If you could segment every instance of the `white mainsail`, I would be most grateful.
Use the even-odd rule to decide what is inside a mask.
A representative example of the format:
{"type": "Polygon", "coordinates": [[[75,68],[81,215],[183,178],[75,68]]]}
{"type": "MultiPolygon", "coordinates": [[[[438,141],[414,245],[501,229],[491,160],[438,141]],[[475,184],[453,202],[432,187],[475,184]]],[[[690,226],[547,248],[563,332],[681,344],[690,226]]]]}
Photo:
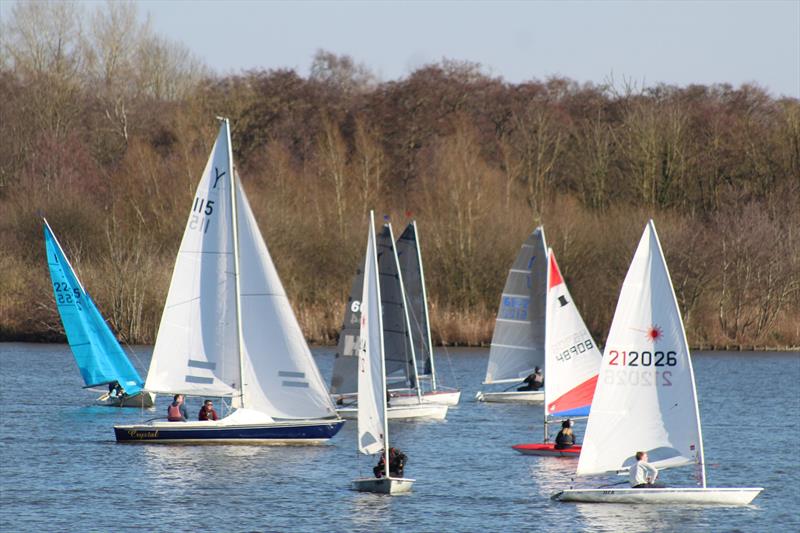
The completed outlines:
{"type": "Polygon", "coordinates": [[[547,299],[545,368],[546,372],[545,389],[545,415],[565,417],[588,415],[595,389],[602,356],[590,334],[571,296],[558,266],[552,249],[549,249],[549,263],[547,299]]]}
{"type": "Polygon", "coordinates": [[[167,298],[163,312],[145,387],[148,391],[206,396],[238,396],[240,385],[240,368],[237,337],[235,289],[234,241],[231,221],[232,215],[229,135],[226,122],[221,128],[199,183],[178,253],[167,298]]]}
{"type": "Polygon", "coordinates": [[[535,229],[522,246],[520,251],[508,274],[497,315],[490,351],[487,371],[484,383],[488,384],[520,381],[533,372],[535,366],[544,367],[546,279],[547,277],[547,250],[543,228],[540,226],[535,229]]]}
{"type": "Polygon", "coordinates": [[[242,351],[243,375],[242,406],[265,413],[276,419],[335,417],[335,409],[297,321],[251,209],[245,193],[237,178],[236,182],[240,280],[240,298],[243,347],[242,351]]]}
{"type": "Polygon", "coordinates": [[[688,346],[679,310],[654,224],[651,220],[646,227],[624,281],[604,352],[601,369],[577,471],[580,476],[616,471],[629,467],[635,460],[634,454],[638,451],[648,452],[650,462],[660,468],[696,463],[700,465],[702,481],[705,487],[702,439],[693,372],[688,346]]]}
{"type": "Polygon", "coordinates": [[[377,249],[373,216],[371,211],[368,238],[364,269],[359,342],[358,395],[358,448],[361,453],[374,454],[384,449],[387,437],[387,429],[385,405],[386,394],[383,355],[383,332],[377,249]]]}

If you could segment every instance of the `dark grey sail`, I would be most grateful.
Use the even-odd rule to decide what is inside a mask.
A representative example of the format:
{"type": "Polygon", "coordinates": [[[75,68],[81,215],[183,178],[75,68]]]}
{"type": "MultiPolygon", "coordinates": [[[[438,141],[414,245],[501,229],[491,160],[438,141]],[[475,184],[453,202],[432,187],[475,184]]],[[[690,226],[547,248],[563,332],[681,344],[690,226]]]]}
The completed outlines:
{"type": "Polygon", "coordinates": [[[358,352],[361,312],[360,308],[363,288],[363,269],[359,267],[355,275],[346,308],[343,325],[340,334],[335,356],[333,372],[331,383],[331,393],[340,395],[349,394],[356,394],[358,390],[358,352]]]}
{"type": "Polygon", "coordinates": [[[432,381],[432,388],[436,389],[435,378],[435,370],[430,339],[430,329],[421,258],[416,229],[416,224],[412,222],[406,228],[396,243],[398,259],[405,289],[415,353],[418,360],[418,370],[421,377],[429,377],[432,381]]]}
{"type": "Polygon", "coordinates": [[[387,387],[392,389],[411,388],[416,387],[414,352],[411,343],[411,339],[404,307],[404,293],[394,247],[394,241],[390,225],[385,224],[377,240],[378,262],[383,320],[385,364],[387,387]]]}

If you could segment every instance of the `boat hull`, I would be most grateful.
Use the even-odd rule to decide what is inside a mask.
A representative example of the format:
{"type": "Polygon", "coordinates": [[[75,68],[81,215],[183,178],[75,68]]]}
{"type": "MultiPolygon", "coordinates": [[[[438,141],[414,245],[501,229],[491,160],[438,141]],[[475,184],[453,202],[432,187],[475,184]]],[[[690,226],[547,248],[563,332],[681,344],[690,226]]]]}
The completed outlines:
{"type": "MultiPolygon", "coordinates": [[[[435,420],[445,420],[448,408],[447,405],[427,403],[402,406],[392,406],[387,408],[387,419],[392,420],[428,419],[435,420]]],[[[349,407],[338,409],[337,412],[342,418],[349,420],[356,420],[358,417],[358,407],[349,407]]]]}
{"type": "Polygon", "coordinates": [[[653,488],[647,489],[621,488],[619,489],[575,489],[565,490],[555,494],[550,498],[560,501],[586,503],[647,504],[690,504],[713,505],[748,505],[764,488],[653,488]]]}
{"type": "Polygon", "coordinates": [[[479,392],[475,395],[477,401],[497,403],[542,403],[544,400],[544,390],[538,391],[518,391],[496,392],[479,392]]]}
{"type": "Polygon", "coordinates": [[[154,406],[156,395],[153,393],[142,391],[133,395],[125,395],[120,397],[104,395],[96,400],[96,404],[102,406],[117,407],[150,408],[154,406]]]}
{"type": "Polygon", "coordinates": [[[360,492],[368,492],[393,495],[410,492],[413,484],[415,480],[407,478],[393,478],[362,478],[352,481],[353,489],[360,492]]]}
{"type": "Polygon", "coordinates": [[[344,424],[344,420],[297,421],[256,424],[228,425],[215,422],[158,422],[147,424],[113,426],[117,443],[163,443],[168,444],[183,443],[260,444],[315,444],[324,442],[335,436],[344,424]]]}
{"type": "Polygon", "coordinates": [[[514,450],[524,455],[546,456],[569,457],[578,458],[581,451],[581,445],[575,445],[565,449],[556,449],[554,443],[529,443],[527,444],[520,444],[512,446],[514,450]]]}
{"type": "MultiPolygon", "coordinates": [[[[449,390],[438,390],[426,392],[422,396],[423,403],[442,404],[440,405],[454,406],[459,404],[461,392],[458,390],[453,391],[449,390]]],[[[416,393],[403,393],[392,393],[390,402],[392,406],[416,405],[418,401],[416,393]]]]}

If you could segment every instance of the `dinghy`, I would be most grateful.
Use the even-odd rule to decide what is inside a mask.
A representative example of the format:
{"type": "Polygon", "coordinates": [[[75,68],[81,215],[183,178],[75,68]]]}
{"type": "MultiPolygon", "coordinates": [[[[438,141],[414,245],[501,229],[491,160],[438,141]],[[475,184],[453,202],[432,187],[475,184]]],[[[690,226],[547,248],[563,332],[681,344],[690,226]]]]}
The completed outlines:
{"type": "Polygon", "coordinates": [[[344,423],[338,416],[298,324],[233,165],[228,119],[222,119],[221,128],[197,189],[176,261],[145,387],[149,391],[190,396],[226,398],[235,411],[218,421],[175,422],[155,421],[143,424],[114,426],[117,442],[180,443],[318,443],[333,437],[344,423]]]}
{"type": "Polygon", "coordinates": [[[378,453],[383,453],[385,471],[382,478],[360,478],[353,481],[353,488],[358,491],[391,494],[401,493],[410,491],[414,480],[405,478],[391,478],[390,471],[388,427],[386,407],[386,385],[384,332],[381,285],[379,281],[378,248],[376,242],[373,215],[371,211],[364,269],[362,294],[359,300],[361,304],[358,357],[358,451],[369,456],[378,453]]]}
{"type": "Polygon", "coordinates": [[[95,401],[100,405],[119,407],[153,407],[154,395],[143,390],[143,381],[123,350],[93,301],[81,283],[47,221],[43,218],[48,265],[57,307],[66,335],[86,388],[102,387],[119,385],[118,393],[106,392],[95,401]]]}
{"type": "MultiPolygon", "coordinates": [[[[383,317],[386,380],[390,395],[388,419],[405,419],[418,418],[445,419],[448,405],[426,401],[418,384],[418,367],[406,293],[391,224],[386,222],[377,238],[378,261],[380,277],[383,317]],[[395,396],[403,391],[411,391],[409,395],[395,405],[395,396]]],[[[363,275],[358,273],[352,289],[335,361],[331,386],[332,392],[337,396],[338,414],[346,419],[355,419],[358,412],[353,394],[357,389],[357,372],[353,362],[356,358],[359,331],[353,325],[360,322],[361,292],[356,283],[363,282],[363,275]]]]}
{"type": "Polygon", "coordinates": [[[654,224],[651,220],[646,227],[624,281],[606,345],[577,470],[577,476],[626,473],[634,462],[637,450],[647,452],[652,465],[660,469],[694,464],[700,487],[678,488],[617,488],[613,485],[598,488],[565,490],[552,495],[554,500],[592,503],[749,505],[763,488],[707,488],[700,420],[692,364],[682,320],[654,224]]]}
{"type": "MultiPolygon", "coordinates": [[[[489,360],[484,384],[508,384],[515,388],[538,367],[544,367],[545,311],[547,268],[547,250],[544,231],[541,226],[536,228],[524,243],[508,274],[501,299],[490,349],[489,360]]],[[[506,391],[478,392],[476,396],[477,401],[537,403],[544,401],[544,390],[530,391],[506,391]]],[[[548,378],[545,374],[545,384],[548,378]]]]}
{"type": "Polygon", "coordinates": [[[562,456],[579,457],[581,445],[558,450],[549,438],[549,424],[563,420],[588,416],[596,384],[602,356],[590,334],[571,296],[558,266],[552,249],[550,248],[548,258],[545,347],[545,368],[547,375],[545,382],[544,421],[544,441],[540,443],[514,445],[513,449],[525,455],[562,456]]]}

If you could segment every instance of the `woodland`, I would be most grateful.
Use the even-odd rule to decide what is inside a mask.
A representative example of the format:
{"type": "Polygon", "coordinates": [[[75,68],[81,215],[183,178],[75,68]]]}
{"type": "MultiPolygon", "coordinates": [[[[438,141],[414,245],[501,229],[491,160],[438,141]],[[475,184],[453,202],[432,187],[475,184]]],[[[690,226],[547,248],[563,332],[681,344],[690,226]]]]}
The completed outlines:
{"type": "Polygon", "coordinates": [[[354,272],[363,258],[369,210],[388,216],[397,235],[412,218],[419,226],[434,339],[444,345],[484,345],[490,341],[505,276],[523,241],[536,226],[542,224],[569,288],[593,336],[602,344],[610,325],[623,279],[647,219],[655,220],[692,347],[718,348],[787,348],[800,346],[800,100],[777,96],[756,84],[673,86],[612,79],[592,84],[546,75],[511,84],[474,63],[444,59],[415,69],[399,80],[383,80],[351,57],[320,50],[311,59],[306,76],[288,68],[215,74],[181,44],[155,33],[132,4],[110,3],[93,11],[78,3],[18,2],[0,27],[0,340],[64,341],[47,270],[41,216],[46,216],[89,293],[120,339],[128,343],[153,343],[195,189],[218,128],[217,116],[230,117],[235,164],[288,296],[309,342],[335,344],[354,272]]]}

